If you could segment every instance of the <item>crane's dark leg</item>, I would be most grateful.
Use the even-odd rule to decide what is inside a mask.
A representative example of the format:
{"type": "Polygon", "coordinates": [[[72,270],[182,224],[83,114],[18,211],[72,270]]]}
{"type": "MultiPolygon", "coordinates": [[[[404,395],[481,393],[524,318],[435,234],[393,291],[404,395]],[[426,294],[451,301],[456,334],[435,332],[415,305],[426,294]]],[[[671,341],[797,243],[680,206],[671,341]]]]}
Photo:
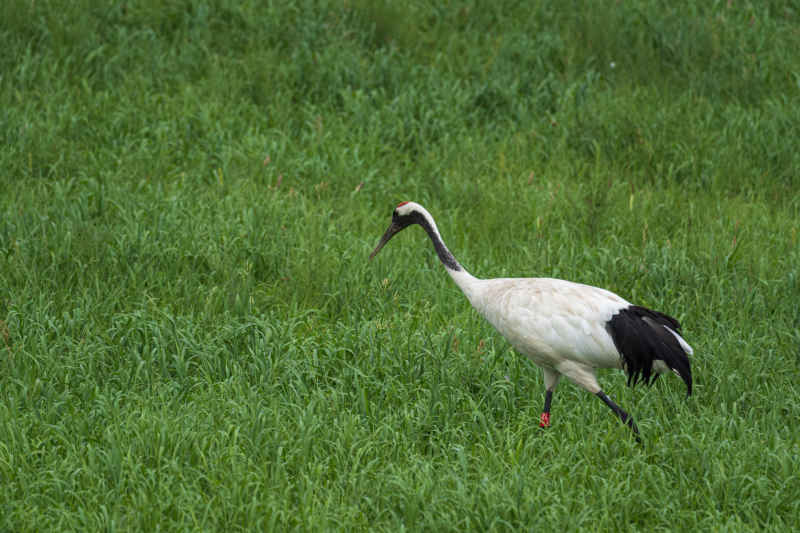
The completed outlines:
{"type": "Polygon", "coordinates": [[[546,392],[544,408],[542,413],[540,417],[540,428],[546,428],[550,426],[550,410],[553,392],[552,390],[548,389],[546,392]]]}
{"type": "Polygon", "coordinates": [[[638,442],[641,442],[638,429],[632,417],[611,399],[601,390],[596,393],[596,394],[621,420],[624,423],[632,430],[638,442]]]}
{"type": "Polygon", "coordinates": [[[553,392],[560,378],[560,373],[554,369],[543,367],[543,375],[546,392],[544,409],[540,417],[540,428],[546,428],[550,426],[550,410],[553,392]]]}

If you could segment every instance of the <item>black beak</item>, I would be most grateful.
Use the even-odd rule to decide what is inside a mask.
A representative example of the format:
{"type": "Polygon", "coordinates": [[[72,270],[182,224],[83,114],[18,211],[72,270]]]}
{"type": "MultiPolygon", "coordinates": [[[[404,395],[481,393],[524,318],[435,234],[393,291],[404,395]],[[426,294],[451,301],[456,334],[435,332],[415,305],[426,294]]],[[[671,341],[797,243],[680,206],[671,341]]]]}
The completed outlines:
{"type": "Polygon", "coordinates": [[[381,238],[380,241],[372,253],[370,254],[369,259],[372,260],[378,253],[387,242],[397,233],[403,229],[403,227],[393,222],[392,222],[384,234],[381,238]]]}

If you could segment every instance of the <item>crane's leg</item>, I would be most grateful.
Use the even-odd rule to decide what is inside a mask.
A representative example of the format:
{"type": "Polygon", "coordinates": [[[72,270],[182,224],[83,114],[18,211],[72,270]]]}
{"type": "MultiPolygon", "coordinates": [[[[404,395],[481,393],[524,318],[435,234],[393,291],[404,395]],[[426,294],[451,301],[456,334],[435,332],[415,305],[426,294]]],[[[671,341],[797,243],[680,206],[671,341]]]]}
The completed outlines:
{"type": "Polygon", "coordinates": [[[638,442],[641,442],[638,429],[631,416],[605,394],[600,387],[596,379],[593,368],[571,361],[564,361],[558,365],[558,372],[564,375],[576,384],[599,397],[633,432],[638,442]]]}
{"type": "Polygon", "coordinates": [[[544,409],[540,417],[540,428],[546,428],[550,426],[550,410],[553,392],[554,389],[561,375],[556,371],[551,369],[543,368],[543,373],[546,390],[544,409]]]}
{"type": "Polygon", "coordinates": [[[620,420],[624,423],[632,430],[638,442],[641,442],[638,429],[632,417],[611,399],[601,390],[595,394],[620,418],[620,420]]]}

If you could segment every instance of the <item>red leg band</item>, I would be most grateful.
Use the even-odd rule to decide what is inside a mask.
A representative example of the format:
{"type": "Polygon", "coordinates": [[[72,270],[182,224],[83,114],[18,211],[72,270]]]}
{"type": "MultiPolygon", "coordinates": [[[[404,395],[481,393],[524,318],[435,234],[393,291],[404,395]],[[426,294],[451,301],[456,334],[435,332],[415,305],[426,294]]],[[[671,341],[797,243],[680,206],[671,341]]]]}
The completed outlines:
{"type": "Polygon", "coordinates": [[[540,417],[540,427],[545,428],[550,426],[550,413],[548,412],[543,412],[540,417]]]}

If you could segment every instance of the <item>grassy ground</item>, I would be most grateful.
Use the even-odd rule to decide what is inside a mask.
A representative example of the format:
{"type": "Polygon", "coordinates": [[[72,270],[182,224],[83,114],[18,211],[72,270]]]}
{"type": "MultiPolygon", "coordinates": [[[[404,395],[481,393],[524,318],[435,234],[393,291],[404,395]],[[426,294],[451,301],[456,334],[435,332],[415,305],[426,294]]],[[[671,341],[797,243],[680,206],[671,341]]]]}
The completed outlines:
{"type": "Polygon", "coordinates": [[[9,0],[0,6],[0,468],[0,530],[451,530],[785,530],[800,520],[800,332],[800,150],[800,8],[795,2],[535,2],[461,1],[441,2],[132,0],[118,2],[9,0]],[[553,276],[594,284],[678,317],[694,350],[695,395],[685,401],[683,383],[667,376],[650,389],[628,389],[620,372],[601,375],[605,390],[635,415],[646,442],[639,447],[601,402],[566,382],[555,393],[552,429],[537,429],[543,394],[540,371],[512,351],[473,311],[444,272],[424,234],[416,228],[395,239],[373,263],[366,261],[397,201],[416,200],[428,206],[456,257],[478,277],[553,276]]]}

